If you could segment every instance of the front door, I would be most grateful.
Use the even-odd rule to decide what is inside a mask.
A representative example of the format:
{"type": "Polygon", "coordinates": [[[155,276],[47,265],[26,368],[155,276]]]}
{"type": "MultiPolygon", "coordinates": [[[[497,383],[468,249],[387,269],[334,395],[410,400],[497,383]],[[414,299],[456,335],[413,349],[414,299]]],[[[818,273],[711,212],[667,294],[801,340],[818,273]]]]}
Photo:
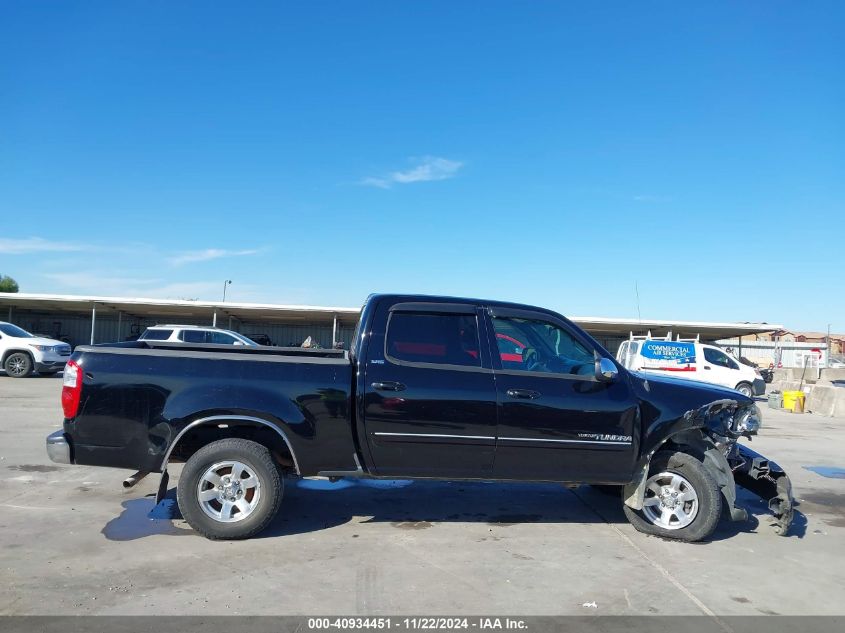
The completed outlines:
{"type": "Polygon", "coordinates": [[[741,373],[739,370],[739,365],[723,352],[719,350],[705,346],[703,349],[703,372],[705,373],[707,381],[733,389],[741,382],[741,373]]]}
{"type": "Polygon", "coordinates": [[[499,416],[494,474],[498,478],[620,483],[629,481],[638,440],[637,405],[623,372],[612,382],[599,382],[595,376],[595,352],[588,338],[581,335],[564,322],[544,313],[494,308],[489,311],[492,342],[498,349],[498,358],[494,357],[499,416]]]}
{"type": "Polygon", "coordinates": [[[388,314],[376,315],[387,320],[386,334],[373,334],[369,343],[365,373],[364,420],[366,436],[376,471],[380,476],[483,478],[491,475],[495,442],[497,407],[494,380],[485,338],[481,336],[479,312],[474,305],[409,303],[393,305],[388,314]]]}

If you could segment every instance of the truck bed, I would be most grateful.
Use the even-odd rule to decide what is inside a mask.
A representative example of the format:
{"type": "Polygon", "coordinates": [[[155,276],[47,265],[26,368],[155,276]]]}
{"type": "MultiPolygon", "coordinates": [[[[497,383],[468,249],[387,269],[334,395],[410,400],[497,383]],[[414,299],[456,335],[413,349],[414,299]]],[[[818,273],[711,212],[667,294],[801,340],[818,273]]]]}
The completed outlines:
{"type": "Polygon", "coordinates": [[[65,421],[65,433],[72,438],[74,461],[79,464],[110,466],[158,472],[174,439],[196,421],[223,415],[264,420],[280,428],[296,460],[296,470],[303,474],[356,468],[352,423],[352,369],[347,351],[338,350],[169,343],[146,341],[77,347],[75,356],[85,373],[80,410],[74,419],[65,421]]]}

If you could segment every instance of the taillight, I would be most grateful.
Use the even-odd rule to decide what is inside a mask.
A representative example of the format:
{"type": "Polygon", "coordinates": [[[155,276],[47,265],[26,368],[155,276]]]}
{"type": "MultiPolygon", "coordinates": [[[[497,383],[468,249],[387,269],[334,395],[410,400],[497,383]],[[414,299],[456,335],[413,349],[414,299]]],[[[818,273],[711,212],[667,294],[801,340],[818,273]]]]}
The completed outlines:
{"type": "Polygon", "coordinates": [[[61,399],[64,416],[66,418],[72,418],[76,416],[79,406],[83,380],[83,372],[80,366],[76,362],[71,360],[65,366],[63,376],[63,386],[61,399]]]}

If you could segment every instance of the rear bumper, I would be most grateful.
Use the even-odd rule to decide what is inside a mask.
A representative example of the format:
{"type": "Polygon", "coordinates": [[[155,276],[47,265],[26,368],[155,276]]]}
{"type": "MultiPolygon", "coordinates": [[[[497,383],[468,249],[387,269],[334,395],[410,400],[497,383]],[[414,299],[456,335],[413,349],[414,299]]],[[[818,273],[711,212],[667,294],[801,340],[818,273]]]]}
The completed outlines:
{"type": "Polygon", "coordinates": [[[71,447],[63,431],[57,431],[46,437],[46,451],[51,461],[61,464],[72,464],[72,458],[71,447]]]}
{"type": "Polygon", "coordinates": [[[756,494],[768,502],[769,509],[774,514],[774,523],[776,532],[781,535],[786,535],[793,518],[794,499],[792,493],[791,481],[781,467],[743,445],[738,445],[737,449],[741,462],[733,468],[734,479],[736,484],[756,494]]]}
{"type": "Polygon", "coordinates": [[[753,381],[752,388],[753,394],[757,396],[765,394],[766,387],[765,386],[765,382],[763,378],[758,378],[753,381]]]}

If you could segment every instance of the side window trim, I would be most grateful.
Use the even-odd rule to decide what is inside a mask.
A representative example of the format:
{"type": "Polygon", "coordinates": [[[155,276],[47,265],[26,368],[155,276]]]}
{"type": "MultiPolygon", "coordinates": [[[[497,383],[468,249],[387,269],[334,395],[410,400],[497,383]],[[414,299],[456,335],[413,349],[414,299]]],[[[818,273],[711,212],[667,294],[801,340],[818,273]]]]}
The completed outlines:
{"type": "MultiPolygon", "coordinates": [[[[391,308],[388,312],[388,316],[383,339],[383,352],[385,360],[391,364],[400,366],[480,373],[492,373],[492,368],[486,365],[485,360],[490,356],[484,352],[485,344],[485,339],[482,334],[486,328],[482,328],[482,321],[475,306],[468,310],[466,304],[454,304],[460,308],[447,311],[438,309],[441,304],[408,303],[396,305],[400,306],[398,310],[391,308]],[[394,313],[410,313],[428,315],[447,315],[452,316],[459,315],[472,316],[476,318],[476,326],[480,349],[480,366],[458,365],[447,363],[433,363],[398,359],[390,354],[388,346],[390,323],[394,313]]],[[[442,304],[451,307],[452,304],[442,304]]]]}

